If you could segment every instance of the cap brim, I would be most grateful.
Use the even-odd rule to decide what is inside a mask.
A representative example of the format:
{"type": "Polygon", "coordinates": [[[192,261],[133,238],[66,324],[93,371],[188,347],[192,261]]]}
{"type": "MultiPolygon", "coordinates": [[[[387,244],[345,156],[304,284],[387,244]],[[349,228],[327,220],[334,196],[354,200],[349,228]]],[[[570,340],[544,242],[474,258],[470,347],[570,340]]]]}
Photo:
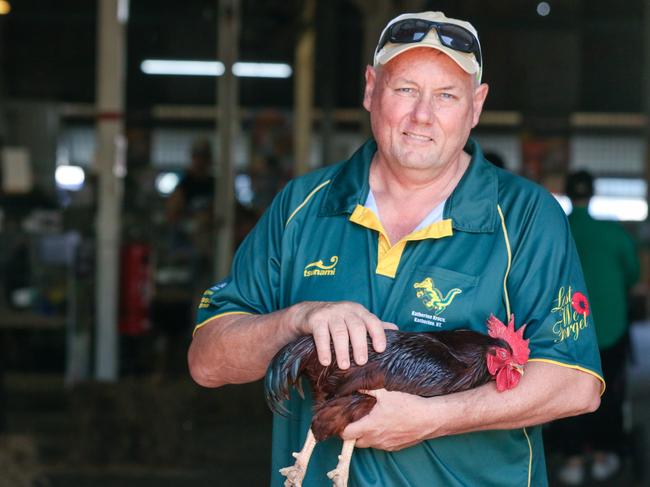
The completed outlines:
{"type": "Polygon", "coordinates": [[[448,56],[462,69],[469,74],[474,75],[478,73],[480,68],[472,53],[464,53],[447,47],[440,44],[433,44],[424,40],[422,42],[405,44],[387,44],[378,54],[375,61],[375,65],[380,64],[385,64],[397,56],[409,50],[422,47],[436,49],[444,53],[448,56]]]}

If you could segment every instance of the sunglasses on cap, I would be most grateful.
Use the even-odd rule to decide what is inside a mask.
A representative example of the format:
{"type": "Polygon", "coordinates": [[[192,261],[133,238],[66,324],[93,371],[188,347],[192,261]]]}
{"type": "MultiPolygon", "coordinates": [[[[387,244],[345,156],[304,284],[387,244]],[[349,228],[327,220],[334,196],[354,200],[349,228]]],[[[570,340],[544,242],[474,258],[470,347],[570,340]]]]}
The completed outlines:
{"type": "Polygon", "coordinates": [[[455,24],[438,22],[420,19],[404,19],[393,24],[388,28],[380,40],[377,47],[376,52],[378,52],[389,42],[396,44],[405,44],[421,42],[433,28],[435,30],[441,45],[461,52],[474,54],[479,66],[481,66],[482,62],[480,45],[477,39],[473,33],[467,29],[455,24]]]}

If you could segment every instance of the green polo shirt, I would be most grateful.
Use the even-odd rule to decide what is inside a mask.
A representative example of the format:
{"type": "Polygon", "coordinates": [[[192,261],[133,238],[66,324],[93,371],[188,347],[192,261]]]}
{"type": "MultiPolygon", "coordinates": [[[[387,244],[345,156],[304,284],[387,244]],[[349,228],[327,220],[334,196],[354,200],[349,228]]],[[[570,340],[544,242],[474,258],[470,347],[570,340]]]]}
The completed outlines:
{"type": "MultiPolygon", "coordinates": [[[[265,314],[305,300],[357,301],[384,321],[396,323],[403,331],[428,331],[468,328],[486,333],[486,320],[492,313],[504,322],[511,311],[518,326],[527,322],[525,337],[530,339],[531,359],[576,368],[601,378],[600,361],[582,273],[565,215],[553,198],[537,185],[493,166],[485,160],[477,143],[470,140],[465,149],[472,157],[470,166],[445,205],[442,220],[414,232],[391,246],[377,215],[363,206],[369,193],[368,170],[377,145],[371,139],[348,160],[289,182],[236,253],[230,277],[206,292],[200,305],[197,330],[215,317],[235,313],[265,314]]],[[[547,484],[541,427],[469,433],[426,441],[395,453],[371,449],[356,449],[351,464],[349,487],[392,486],[542,486],[547,484]]],[[[311,399],[301,400],[295,393],[287,404],[292,416],[274,418],[271,486],[280,486],[284,482],[277,469],[294,463],[290,453],[300,449],[311,421],[311,399]]],[[[332,438],[316,446],[304,483],[308,487],[332,485],[325,474],[336,465],[342,441],[332,438]]]]}
{"type": "Polygon", "coordinates": [[[600,349],[606,349],[618,343],[623,337],[628,325],[627,306],[628,290],[639,280],[640,266],[634,242],[621,225],[615,222],[596,220],[589,215],[586,207],[575,206],[569,217],[570,225],[584,271],[588,291],[593,303],[593,314],[600,349]]]}

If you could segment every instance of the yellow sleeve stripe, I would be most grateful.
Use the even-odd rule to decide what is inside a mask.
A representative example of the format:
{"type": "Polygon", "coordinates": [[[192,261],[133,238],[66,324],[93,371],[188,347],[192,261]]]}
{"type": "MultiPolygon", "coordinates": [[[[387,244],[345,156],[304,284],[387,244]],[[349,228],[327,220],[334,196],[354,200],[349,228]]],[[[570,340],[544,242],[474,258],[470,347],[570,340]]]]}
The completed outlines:
{"type": "Polygon", "coordinates": [[[605,393],[606,384],[604,378],[595,372],[589,369],[576,365],[568,364],[553,360],[549,359],[538,358],[529,359],[529,362],[539,362],[548,363],[561,366],[578,370],[589,374],[597,378],[602,384],[601,396],[605,393]]]}
{"type": "Polygon", "coordinates": [[[507,317],[509,322],[511,313],[508,293],[507,288],[507,281],[511,267],[512,255],[508,234],[504,216],[502,211],[499,205],[497,205],[497,209],[501,220],[503,233],[504,235],[507,252],[508,261],[503,283],[504,295],[506,307],[507,317]]]}
{"type": "Polygon", "coordinates": [[[331,180],[327,180],[321,184],[311,191],[305,199],[291,214],[286,222],[285,227],[287,226],[294,217],[309,201],[316,193],[331,182],[331,180]]]}
{"type": "Polygon", "coordinates": [[[253,313],[241,311],[234,311],[232,312],[227,312],[215,315],[196,325],[193,331],[193,336],[199,329],[208,324],[212,321],[216,319],[224,316],[233,315],[252,315],[253,313]]]}
{"type": "Polygon", "coordinates": [[[523,432],[527,441],[529,449],[529,456],[528,475],[528,479],[527,486],[530,487],[531,484],[532,468],[533,453],[532,446],[530,439],[530,438],[525,427],[524,426],[523,431],[523,432]]]}

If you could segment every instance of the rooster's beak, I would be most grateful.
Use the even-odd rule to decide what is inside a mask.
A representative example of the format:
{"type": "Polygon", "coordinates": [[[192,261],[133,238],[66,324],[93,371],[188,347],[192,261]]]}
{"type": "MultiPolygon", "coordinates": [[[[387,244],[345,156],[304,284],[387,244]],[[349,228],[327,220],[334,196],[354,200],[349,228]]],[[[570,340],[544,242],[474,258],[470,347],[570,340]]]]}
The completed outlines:
{"type": "Polygon", "coordinates": [[[520,373],[521,376],[523,376],[525,371],[524,368],[524,366],[519,364],[512,364],[512,366],[516,371],[520,373]]]}

